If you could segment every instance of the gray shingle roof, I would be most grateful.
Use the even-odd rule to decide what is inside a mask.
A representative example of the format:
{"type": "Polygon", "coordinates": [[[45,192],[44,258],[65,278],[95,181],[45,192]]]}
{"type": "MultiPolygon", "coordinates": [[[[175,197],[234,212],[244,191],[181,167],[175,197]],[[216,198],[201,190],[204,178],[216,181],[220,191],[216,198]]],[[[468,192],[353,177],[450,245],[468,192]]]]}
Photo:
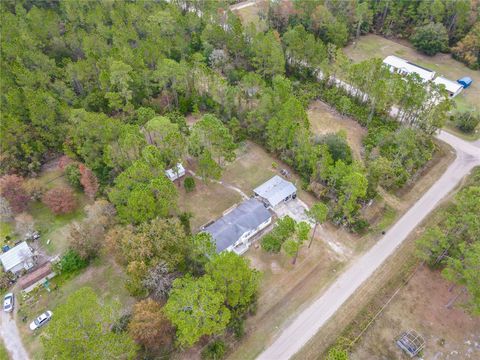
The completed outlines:
{"type": "Polygon", "coordinates": [[[285,180],[276,174],[275,176],[255,189],[254,188],[254,193],[259,196],[265,199],[269,202],[272,207],[276,206],[278,204],[290,195],[294,194],[297,189],[292,183],[285,180]]]}
{"type": "Polygon", "coordinates": [[[217,220],[209,226],[205,227],[204,231],[211,234],[216,243],[217,252],[221,252],[237,242],[242,235],[247,232],[255,229],[261,224],[271,217],[270,213],[261,202],[255,199],[250,199],[243,202],[237,207],[217,220]]]}

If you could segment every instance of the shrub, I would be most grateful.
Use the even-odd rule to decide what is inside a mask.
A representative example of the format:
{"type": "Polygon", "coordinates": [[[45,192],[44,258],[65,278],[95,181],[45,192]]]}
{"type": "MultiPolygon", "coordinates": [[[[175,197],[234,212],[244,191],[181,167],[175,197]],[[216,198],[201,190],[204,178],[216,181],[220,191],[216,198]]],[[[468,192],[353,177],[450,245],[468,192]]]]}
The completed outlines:
{"type": "Polygon", "coordinates": [[[480,122],[480,116],[472,112],[467,111],[456,115],[455,122],[455,126],[462,131],[466,133],[470,133],[474,131],[480,122]]]}
{"type": "Polygon", "coordinates": [[[186,191],[187,192],[191,192],[195,189],[196,185],[195,180],[193,177],[186,177],[184,181],[184,187],[186,191]]]}
{"type": "Polygon", "coordinates": [[[346,140],[346,135],[341,133],[337,133],[335,134],[331,133],[323,136],[319,139],[319,142],[327,145],[330,153],[334,161],[342,160],[349,165],[352,161],[352,155],[351,150],[346,140]]]}
{"type": "Polygon", "coordinates": [[[352,226],[352,230],[356,233],[360,233],[359,234],[363,233],[367,230],[369,226],[369,222],[364,219],[358,219],[354,221],[354,223],[350,226],[352,226]]]}
{"type": "Polygon", "coordinates": [[[80,164],[78,168],[80,174],[80,178],[79,180],[84,190],[85,195],[92,200],[94,200],[96,194],[99,188],[99,184],[97,179],[93,172],[82,164],[80,164]]]}
{"type": "Polygon", "coordinates": [[[68,250],[57,265],[57,270],[64,274],[70,274],[75,272],[84,268],[88,265],[88,261],[84,260],[73,250],[68,250]]]}
{"type": "Polygon", "coordinates": [[[81,175],[78,166],[78,164],[74,163],[70,163],[65,167],[64,172],[67,181],[73,188],[77,189],[81,189],[81,185],[80,181],[81,175]]]}
{"type": "Polygon", "coordinates": [[[245,332],[244,323],[245,322],[243,318],[237,317],[235,317],[235,318],[231,320],[230,328],[233,332],[236,339],[240,339],[244,336],[245,332]]]}
{"type": "Polygon", "coordinates": [[[217,360],[222,359],[225,354],[226,350],[226,346],[224,342],[220,340],[216,340],[208,345],[202,352],[201,357],[202,355],[202,359],[207,360],[217,360]]]}
{"type": "Polygon", "coordinates": [[[439,52],[447,50],[448,46],[448,36],[446,28],[440,23],[429,23],[429,24],[422,26],[416,28],[414,34],[410,40],[417,50],[421,51],[427,55],[432,56],[439,52]]]}
{"type": "Polygon", "coordinates": [[[77,202],[74,193],[71,188],[65,187],[56,187],[46,192],[42,198],[42,202],[56,215],[70,213],[74,211],[77,206],[77,202]]]}
{"type": "Polygon", "coordinates": [[[262,249],[268,252],[276,253],[280,252],[283,241],[272,232],[263,237],[261,244],[262,249]]]}

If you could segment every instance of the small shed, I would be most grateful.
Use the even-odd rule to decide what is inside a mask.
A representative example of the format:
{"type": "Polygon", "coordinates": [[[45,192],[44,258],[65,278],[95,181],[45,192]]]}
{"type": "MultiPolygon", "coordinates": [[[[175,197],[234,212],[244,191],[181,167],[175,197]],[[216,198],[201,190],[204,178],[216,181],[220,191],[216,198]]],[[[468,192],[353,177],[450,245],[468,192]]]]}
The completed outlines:
{"type": "Polygon", "coordinates": [[[469,77],[462,77],[462,78],[457,80],[458,83],[464,87],[462,88],[467,88],[472,84],[473,80],[469,77]]]}
{"type": "Polygon", "coordinates": [[[290,182],[285,180],[276,174],[275,176],[270,179],[269,180],[253,190],[256,197],[260,198],[264,204],[268,207],[274,207],[283,201],[284,202],[296,198],[296,194],[297,190],[295,186],[290,182]]]}
{"type": "Polygon", "coordinates": [[[34,265],[34,254],[28,245],[25,241],[12,248],[6,252],[0,255],[0,261],[6,273],[9,271],[16,274],[23,270],[27,270],[31,269],[34,265]]]}
{"type": "Polygon", "coordinates": [[[174,181],[180,178],[185,175],[186,171],[182,164],[180,163],[176,163],[178,164],[174,167],[165,171],[165,175],[172,181],[174,181]]]}

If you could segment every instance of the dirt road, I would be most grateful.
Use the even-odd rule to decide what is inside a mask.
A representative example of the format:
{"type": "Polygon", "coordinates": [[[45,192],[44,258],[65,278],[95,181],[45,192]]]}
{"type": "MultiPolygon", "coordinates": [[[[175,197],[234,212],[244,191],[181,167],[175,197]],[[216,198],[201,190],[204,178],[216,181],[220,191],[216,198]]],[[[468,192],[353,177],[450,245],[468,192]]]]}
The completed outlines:
{"type": "Polygon", "coordinates": [[[257,359],[264,360],[279,360],[288,359],[298,352],[315,334],[340,307],[373,273],[388,258],[416,227],[437,205],[445,196],[457,186],[462,179],[476,166],[480,166],[480,144],[467,142],[442,130],[437,137],[450,145],[455,149],[457,157],[447,170],[437,181],[370,250],[350,265],[344,272],[323,294],[282,330],[274,341],[257,359]]]}
{"type": "Polygon", "coordinates": [[[0,319],[0,335],[9,354],[12,360],[28,360],[29,358],[28,354],[24,347],[19,334],[17,326],[12,313],[6,313],[1,310],[0,319]]]}

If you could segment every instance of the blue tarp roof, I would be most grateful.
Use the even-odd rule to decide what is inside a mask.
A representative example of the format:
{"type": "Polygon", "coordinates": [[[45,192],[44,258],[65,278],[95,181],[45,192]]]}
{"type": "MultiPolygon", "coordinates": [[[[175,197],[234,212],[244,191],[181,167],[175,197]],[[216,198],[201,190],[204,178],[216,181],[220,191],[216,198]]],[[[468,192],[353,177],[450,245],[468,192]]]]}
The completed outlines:
{"type": "Polygon", "coordinates": [[[462,78],[457,80],[457,82],[463,86],[465,88],[469,86],[470,86],[473,81],[470,77],[462,77],[462,78]]]}

